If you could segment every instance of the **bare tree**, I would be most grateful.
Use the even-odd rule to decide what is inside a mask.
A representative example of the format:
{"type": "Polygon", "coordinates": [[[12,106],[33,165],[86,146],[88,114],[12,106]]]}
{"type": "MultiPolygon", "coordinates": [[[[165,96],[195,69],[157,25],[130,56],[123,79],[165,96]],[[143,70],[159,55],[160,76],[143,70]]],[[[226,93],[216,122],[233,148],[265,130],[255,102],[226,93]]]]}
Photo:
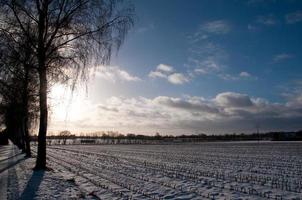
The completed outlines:
{"type": "Polygon", "coordinates": [[[65,131],[61,131],[59,134],[59,136],[62,140],[63,141],[63,145],[67,145],[66,144],[67,139],[71,137],[72,135],[70,131],[66,130],[65,131]]]}
{"type": "Polygon", "coordinates": [[[48,115],[47,100],[47,92],[50,83],[58,81],[64,82],[69,81],[73,89],[77,80],[87,80],[87,79],[92,68],[100,64],[105,64],[109,62],[112,53],[114,49],[118,50],[133,22],[133,10],[132,6],[126,6],[120,1],[114,0],[23,0],[1,0],[1,29],[5,31],[9,34],[13,34],[25,37],[25,39],[34,51],[37,61],[36,67],[39,80],[39,94],[40,116],[38,140],[38,152],[36,164],[36,169],[46,169],[46,140],[48,115]]]}
{"type": "Polygon", "coordinates": [[[33,68],[34,64],[34,57],[32,49],[27,45],[27,41],[22,40],[20,36],[15,34],[15,32],[8,32],[9,29],[0,29],[0,86],[1,108],[2,106],[1,112],[7,131],[12,139],[14,139],[25,152],[28,157],[31,157],[29,129],[34,123],[37,116],[37,98],[36,87],[38,86],[36,73],[35,73],[33,68]]]}

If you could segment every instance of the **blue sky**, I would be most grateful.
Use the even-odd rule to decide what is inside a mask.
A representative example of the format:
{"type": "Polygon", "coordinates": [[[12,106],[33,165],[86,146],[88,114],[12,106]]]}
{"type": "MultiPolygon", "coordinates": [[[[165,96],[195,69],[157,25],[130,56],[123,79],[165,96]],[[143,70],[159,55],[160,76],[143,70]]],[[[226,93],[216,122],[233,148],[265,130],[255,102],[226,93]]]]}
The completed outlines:
{"type": "MultiPolygon", "coordinates": [[[[263,130],[295,130],[301,128],[302,104],[301,92],[302,80],[302,38],[302,1],[254,0],[244,1],[236,0],[230,1],[214,0],[186,0],[135,0],[136,20],[134,28],[130,31],[126,40],[117,55],[113,55],[111,65],[99,67],[95,77],[90,83],[89,95],[85,97],[91,108],[96,107],[102,110],[95,115],[106,115],[107,119],[95,117],[100,120],[92,120],[94,124],[87,123],[80,128],[95,127],[90,129],[112,129],[124,132],[146,133],[151,134],[157,131],[172,134],[199,132],[215,133],[228,132],[253,131],[256,124],[261,123],[263,130]],[[152,121],[153,117],[158,117],[159,122],[152,121]],[[115,123],[111,123],[110,119],[114,119],[115,123]],[[242,127],[236,124],[242,122],[242,127]],[[284,122],[284,126],[277,125],[284,122]]],[[[68,121],[76,122],[79,118],[68,121]]]]}
{"type": "MultiPolygon", "coordinates": [[[[286,19],[287,14],[299,11],[302,6],[302,1],[290,2],[273,2],[269,3],[257,1],[253,3],[248,3],[244,1],[192,1],[188,2],[182,1],[148,1],[140,0],[135,2],[138,21],[132,33],[130,33],[126,42],[113,63],[123,67],[136,74],[143,77],[160,63],[171,65],[180,72],[184,73],[190,68],[195,68],[194,64],[188,60],[197,56],[191,52],[192,48],[197,47],[207,52],[207,44],[211,43],[221,50],[227,58],[220,60],[223,69],[223,73],[235,76],[244,71],[252,75],[255,79],[230,81],[212,75],[195,77],[189,84],[184,84],[181,88],[170,85],[162,80],[160,84],[167,85],[172,94],[178,95],[185,91],[189,91],[191,95],[215,96],[219,92],[227,90],[246,93],[252,95],[265,97],[271,100],[282,101],[280,88],[292,81],[301,79],[301,58],[302,50],[301,45],[302,23],[288,23],[286,19]],[[226,28],[225,32],[218,30],[208,33],[203,33],[209,37],[197,43],[191,42],[190,37],[200,30],[201,25],[221,21],[221,29],[226,28]],[[279,56],[279,60],[273,61],[279,56]]],[[[163,86],[162,91],[150,91],[149,96],[165,93],[167,88],[163,86]]]]}

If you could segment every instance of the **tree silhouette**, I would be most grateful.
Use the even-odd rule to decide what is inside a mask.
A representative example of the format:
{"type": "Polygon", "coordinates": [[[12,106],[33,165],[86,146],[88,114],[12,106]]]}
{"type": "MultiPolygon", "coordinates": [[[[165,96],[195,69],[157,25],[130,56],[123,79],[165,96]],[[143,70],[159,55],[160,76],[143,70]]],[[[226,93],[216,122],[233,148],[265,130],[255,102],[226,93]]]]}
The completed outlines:
{"type": "Polygon", "coordinates": [[[65,131],[61,131],[59,134],[60,137],[63,142],[63,145],[67,145],[66,144],[67,139],[71,137],[72,135],[70,131],[66,130],[65,131]]]}
{"type": "MultiPolygon", "coordinates": [[[[21,148],[25,151],[27,156],[31,156],[29,129],[34,123],[37,116],[37,95],[36,91],[37,83],[37,77],[33,67],[34,65],[34,57],[32,49],[27,45],[27,41],[22,39],[22,37],[14,32],[8,32],[9,29],[0,29],[0,84],[1,106],[1,113],[3,122],[6,126],[6,131],[11,139],[21,148]]],[[[6,28],[13,29],[12,25],[6,28]]]]}
{"type": "Polygon", "coordinates": [[[47,93],[50,83],[59,81],[64,82],[70,82],[73,90],[77,80],[87,80],[92,68],[98,65],[108,63],[114,49],[118,50],[133,22],[133,10],[132,6],[123,4],[122,1],[111,0],[23,0],[1,0],[1,29],[9,35],[13,35],[14,40],[22,37],[33,50],[37,61],[35,65],[39,79],[39,118],[38,151],[36,165],[36,169],[46,169],[46,139],[48,114],[47,93]]]}

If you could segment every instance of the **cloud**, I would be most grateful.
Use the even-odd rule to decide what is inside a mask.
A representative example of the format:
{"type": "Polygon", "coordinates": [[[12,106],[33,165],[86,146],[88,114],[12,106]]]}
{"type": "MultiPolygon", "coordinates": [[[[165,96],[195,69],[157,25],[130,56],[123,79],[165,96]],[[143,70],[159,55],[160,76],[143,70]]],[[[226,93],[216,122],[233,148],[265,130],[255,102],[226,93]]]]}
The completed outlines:
{"type": "Polygon", "coordinates": [[[243,71],[244,72],[240,72],[239,76],[242,77],[251,77],[251,74],[247,72],[243,71]]]}
{"type": "Polygon", "coordinates": [[[286,21],[288,24],[292,24],[297,23],[302,21],[302,11],[300,10],[295,12],[290,13],[285,16],[286,21]]]}
{"type": "Polygon", "coordinates": [[[187,76],[182,73],[177,72],[173,72],[175,71],[173,67],[168,65],[163,64],[159,64],[155,70],[156,71],[151,71],[148,76],[151,78],[161,78],[169,80],[167,81],[169,82],[176,85],[180,85],[190,81],[190,80],[187,76]]]}
{"type": "MultiPolygon", "coordinates": [[[[235,92],[224,92],[218,94],[213,98],[206,98],[198,96],[187,96],[179,97],[159,96],[152,98],[139,97],[133,98],[118,97],[114,96],[103,102],[98,103],[86,102],[85,106],[82,106],[80,114],[73,113],[72,118],[69,122],[70,126],[79,131],[96,130],[116,130],[124,133],[135,132],[133,133],[154,134],[156,131],[164,134],[176,134],[193,133],[197,130],[201,132],[214,133],[250,132],[255,131],[255,126],[260,125],[261,130],[265,131],[276,130],[286,130],[301,129],[302,111],[302,96],[300,92],[287,97],[285,103],[271,102],[263,98],[255,97],[250,97],[249,95],[235,92]]],[[[61,127],[63,122],[55,119],[51,121],[52,126],[61,127]]]]}
{"type": "Polygon", "coordinates": [[[231,28],[230,24],[225,20],[217,20],[215,21],[211,21],[206,23],[202,25],[201,24],[200,30],[205,32],[207,33],[214,34],[218,34],[218,35],[222,34],[226,34],[230,32],[231,28]]]}
{"type": "Polygon", "coordinates": [[[191,79],[195,78],[197,76],[215,76],[222,79],[227,80],[245,80],[248,78],[240,76],[227,73],[228,64],[227,66],[229,55],[225,48],[220,44],[218,44],[216,40],[212,40],[212,36],[224,35],[230,32],[232,28],[229,22],[225,20],[217,20],[215,21],[210,21],[201,25],[197,31],[192,36],[188,37],[190,44],[188,61],[185,65],[189,68],[188,73],[191,79]]]}
{"type": "Polygon", "coordinates": [[[223,92],[225,93],[221,93],[216,96],[215,100],[218,104],[219,105],[225,107],[248,107],[253,105],[252,101],[251,100],[248,95],[231,92],[223,92]]]}
{"type": "Polygon", "coordinates": [[[193,36],[188,37],[190,44],[188,61],[185,65],[188,69],[188,74],[191,80],[198,76],[215,76],[221,79],[226,80],[254,80],[258,78],[245,72],[238,74],[231,74],[227,72],[229,55],[225,47],[224,47],[215,40],[214,40],[209,36],[218,35],[223,35],[229,33],[231,30],[231,26],[229,22],[225,20],[218,20],[214,21],[211,21],[203,24],[199,27],[198,31],[193,34],[193,36]]]}
{"type": "Polygon", "coordinates": [[[168,65],[163,64],[159,64],[157,67],[157,71],[169,72],[167,73],[169,73],[174,71],[173,67],[168,65]]]}
{"type": "Polygon", "coordinates": [[[196,68],[193,70],[198,74],[208,74],[216,72],[221,71],[223,67],[223,65],[222,65],[214,58],[209,57],[201,61],[197,60],[191,61],[194,62],[196,64],[196,68]]]}
{"type": "Polygon", "coordinates": [[[164,96],[159,96],[152,100],[157,104],[167,106],[167,107],[172,108],[183,110],[195,111],[209,113],[218,113],[219,111],[218,109],[207,104],[207,102],[202,99],[194,97],[189,97],[189,98],[185,100],[180,98],[176,98],[164,96]]]}
{"type": "Polygon", "coordinates": [[[207,70],[204,68],[196,68],[195,70],[194,68],[194,73],[191,74],[208,74],[208,70],[207,70]]]}
{"type": "Polygon", "coordinates": [[[168,81],[173,84],[178,84],[176,85],[187,83],[185,82],[189,82],[189,80],[184,74],[180,73],[174,73],[168,76],[168,81]]]}
{"type": "Polygon", "coordinates": [[[100,78],[114,82],[119,81],[140,81],[142,80],[138,77],[130,74],[126,71],[119,68],[121,67],[115,66],[100,66],[96,72],[96,77],[100,77],[100,78]]]}
{"type": "Polygon", "coordinates": [[[212,36],[224,35],[230,32],[232,28],[230,24],[227,20],[215,20],[213,21],[209,21],[200,25],[197,31],[191,35],[190,34],[188,38],[192,44],[193,43],[194,43],[209,39],[212,36]]]}
{"type": "Polygon", "coordinates": [[[247,29],[254,32],[259,31],[264,27],[262,26],[271,27],[276,25],[280,22],[279,21],[276,16],[272,14],[267,14],[269,15],[261,15],[257,16],[255,20],[247,25],[247,29]]]}
{"type": "Polygon", "coordinates": [[[272,14],[267,15],[259,16],[258,16],[256,21],[257,23],[269,26],[276,25],[278,21],[277,21],[276,17],[272,14]]]}
{"type": "Polygon", "coordinates": [[[216,74],[223,71],[225,67],[224,63],[226,63],[228,58],[228,55],[226,51],[219,45],[212,42],[201,42],[203,43],[194,44],[190,49],[190,58],[189,56],[187,65],[193,68],[192,72],[191,73],[193,76],[198,75],[211,75],[216,74]]]}
{"type": "Polygon", "coordinates": [[[166,78],[167,76],[167,75],[160,71],[151,71],[148,76],[152,78],[166,78]]]}
{"type": "Polygon", "coordinates": [[[215,76],[224,80],[232,81],[239,80],[256,80],[257,78],[256,76],[252,76],[249,72],[241,72],[238,74],[231,74],[227,73],[228,66],[226,65],[228,61],[228,54],[223,47],[219,45],[212,42],[202,42],[197,45],[193,45],[190,50],[191,55],[188,59],[188,63],[186,65],[194,69],[189,72],[191,79],[197,76],[201,76],[208,75],[215,76]]]}
{"type": "Polygon", "coordinates": [[[218,77],[224,80],[228,81],[232,81],[239,80],[239,77],[235,75],[233,75],[226,73],[221,73],[217,74],[217,76],[218,77]]]}
{"type": "Polygon", "coordinates": [[[174,70],[174,68],[172,66],[164,64],[160,64],[156,67],[155,71],[151,71],[148,76],[152,78],[167,78],[169,74],[171,74],[174,70]]]}
{"type": "Polygon", "coordinates": [[[108,107],[103,105],[99,105],[98,108],[105,111],[116,112],[118,112],[118,109],[114,107],[108,107]]]}
{"type": "Polygon", "coordinates": [[[217,76],[222,79],[225,80],[231,81],[248,80],[256,80],[259,78],[255,76],[254,76],[247,72],[243,71],[238,74],[232,75],[233,74],[223,73],[218,73],[217,76]]]}
{"type": "Polygon", "coordinates": [[[294,55],[286,53],[281,53],[283,54],[278,54],[274,56],[273,56],[272,60],[275,64],[276,63],[286,60],[290,59],[294,57],[294,55]]]}

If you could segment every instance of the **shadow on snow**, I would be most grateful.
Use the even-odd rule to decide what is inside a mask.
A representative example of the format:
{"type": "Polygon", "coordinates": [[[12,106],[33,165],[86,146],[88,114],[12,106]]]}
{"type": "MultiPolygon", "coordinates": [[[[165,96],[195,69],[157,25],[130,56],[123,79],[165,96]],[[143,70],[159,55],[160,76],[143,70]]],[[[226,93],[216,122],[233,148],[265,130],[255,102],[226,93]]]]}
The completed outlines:
{"type": "Polygon", "coordinates": [[[44,170],[40,170],[38,171],[33,171],[33,173],[31,177],[26,186],[26,187],[20,197],[20,200],[23,200],[34,199],[35,195],[36,197],[36,192],[37,192],[40,185],[43,179],[43,177],[45,172],[44,170]]]}

